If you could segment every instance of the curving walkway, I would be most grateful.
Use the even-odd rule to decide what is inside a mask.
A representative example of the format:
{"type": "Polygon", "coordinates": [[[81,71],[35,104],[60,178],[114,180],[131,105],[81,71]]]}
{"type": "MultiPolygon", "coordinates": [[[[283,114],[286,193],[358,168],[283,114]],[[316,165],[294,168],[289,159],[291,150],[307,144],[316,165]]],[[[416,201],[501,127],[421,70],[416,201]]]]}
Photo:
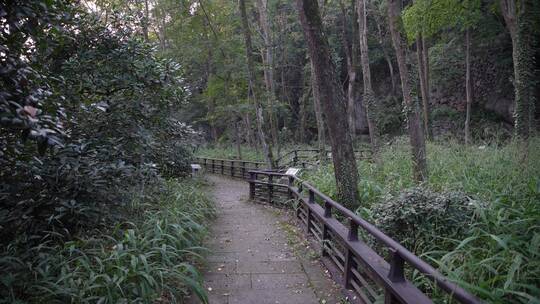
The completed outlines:
{"type": "MultiPolygon", "coordinates": [[[[213,194],[219,214],[211,229],[210,237],[205,244],[211,251],[204,276],[210,304],[269,304],[284,303],[291,304],[330,303],[341,303],[339,287],[329,277],[317,259],[318,251],[310,248],[308,243],[299,237],[300,232],[294,225],[294,220],[284,211],[270,207],[247,202],[248,183],[244,181],[234,180],[214,175],[208,175],[208,179],[213,185],[213,194]]],[[[200,303],[192,298],[188,303],[200,303]]]]}

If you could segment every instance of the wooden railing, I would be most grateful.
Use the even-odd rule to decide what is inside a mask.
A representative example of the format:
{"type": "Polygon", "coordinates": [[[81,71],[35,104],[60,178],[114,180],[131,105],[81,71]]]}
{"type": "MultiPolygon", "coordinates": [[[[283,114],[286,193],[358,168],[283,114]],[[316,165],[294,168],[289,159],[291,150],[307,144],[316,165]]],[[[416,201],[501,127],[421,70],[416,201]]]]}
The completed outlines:
{"type": "MultiPolygon", "coordinates": [[[[208,171],[214,173],[226,174],[234,177],[247,178],[247,171],[267,168],[268,166],[265,162],[237,160],[213,158],[199,157],[195,157],[195,160],[200,164],[208,171]]],[[[308,168],[320,161],[320,151],[316,149],[295,149],[284,154],[275,160],[276,165],[278,170],[293,167],[308,168]]],[[[357,159],[371,159],[371,150],[359,150],[354,152],[357,159]]],[[[328,155],[331,150],[325,150],[324,153],[325,161],[329,160],[328,155]]]]}
{"type": "Polygon", "coordinates": [[[432,299],[413,284],[407,277],[414,272],[418,272],[434,283],[447,294],[446,298],[462,303],[482,303],[479,299],[450,281],[431,266],[359,216],[322,193],[308,183],[296,177],[268,171],[249,171],[250,196],[251,200],[274,204],[294,206],[296,210],[296,215],[304,226],[306,233],[312,235],[321,247],[322,257],[334,264],[342,277],[342,281],[346,288],[354,291],[364,303],[374,303],[384,297],[384,303],[402,303],[411,304],[432,303],[432,299]]]}
{"type": "MultiPolygon", "coordinates": [[[[288,152],[276,159],[277,167],[279,168],[296,167],[307,168],[314,165],[320,161],[320,151],[317,149],[296,149],[288,152]]],[[[357,150],[354,152],[357,159],[371,159],[371,150],[362,149],[364,150],[357,150]]],[[[322,154],[324,155],[324,161],[331,160],[328,156],[331,151],[326,149],[322,154]]]]}
{"type": "Polygon", "coordinates": [[[198,163],[208,172],[212,173],[216,173],[233,177],[246,179],[250,177],[248,173],[251,170],[264,170],[267,166],[267,164],[263,162],[250,161],[238,160],[220,159],[214,158],[196,157],[195,160],[198,163]]]}
{"type": "Polygon", "coordinates": [[[249,197],[254,201],[295,208],[295,213],[308,235],[312,235],[320,246],[323,260],[332,264],[339,274],[345,287],[355,293],[364,304],[379,302],[383,297],[385,304],[401,303],[406,304],[415,304],[432,303],[432,299],[412,283],[409,277],[414,273],[418,273],[435,284],[446,294],[445,303],[455,302],[469,304],[483,303],[478,298],[451,282],[430,265],[353,212],[333,200],[306,182],[295,176],[291,176],[275,171],[260,169],[266,167],[265,163],[248,161],[202,158],[197,158],[198,162],[209,172],[247,179],[249,183],[249,197]]]}

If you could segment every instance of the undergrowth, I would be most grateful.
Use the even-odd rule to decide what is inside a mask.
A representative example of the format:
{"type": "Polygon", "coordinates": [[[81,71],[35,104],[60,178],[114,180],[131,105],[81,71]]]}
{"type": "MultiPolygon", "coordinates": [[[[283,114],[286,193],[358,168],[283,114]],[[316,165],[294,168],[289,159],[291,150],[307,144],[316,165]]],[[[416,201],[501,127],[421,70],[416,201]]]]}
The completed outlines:
{"type": "MultiPolygon", "coordinates": [[[[439,235],[432,229],[422,229],[417,227],[433,227],[424,223],[433,219],[428,216],[419,217],[415,230],[403,231],[384,230],[390,235],[398,237],[407,233],[423,244],[420,248],[416,248],[415,252],[452,279],[489,302],[496,303],[540,303],[540,138],[533,138],[529,146],[528,158],[524,161],[520,145],[511,143],[506,145],[465,146],[456,142],[428,143],[429,180],[420,188],[439,193],[463,193],[474,209],[474,215],[467,220],[461,219],[467,229],[454,230],[448,235],[439,235]]],[[[404,137],[382,148],[380,168],[364,160],[358,163],[360,177],[359,188],[362,202],[356,212],[376,223],[383,210],[406,190],[416,188],[411,173],[410,147],[404,137]]],[[[312,172],[305,172],[303,176],[324,193],[336,198],[335,183],[332,166],[327,164],[312,172]]],[[[423,208],[421,204],[412,203],[417,208],[423,208]]],[[[415,215],[423,210],[411,210],[415,215]]]]}
{"type": "Polygon", "coordinates": [[[206,297],[202,284],[200,275],[196,267],[205,249],[200,246],[206,231],[207,220],[214,214],[213,204],[200,192],[201,183],[187,180],[172,180],[167,183],[165,188],[155,201],[134,201],[127,211],[130,216],[130,221],[125,221],[90,235],[81,235],[64,242],[53,241],[55,235],[49,235],[35,246],[28,248],[14,241],[2,249],[0,259],[0,298],[2,303],[161,303],[177,303],[190,291],[205,301],[206,297]]]}
{"type": "MultiPolygon", "coordinates": [[[[201,148],[196,151],[195,154],[200,157],[216,158],[221,159],[238,159],[238,153],[236,147],[226,146],[228,147],[216,146],[209,146],[207,147],[201,148]]],[[[260,149],[255,149],[250,147],[242,146],[242,160],[251,161],[265,161],[264,152],[260,149]]],[[[277,149],[274,148],[273,151],[274,158],[283,155],[288,152],[297,149],[312,149],[314,147],[303,144],[290,144],[281,148],[278,156],[277,149]]]]}

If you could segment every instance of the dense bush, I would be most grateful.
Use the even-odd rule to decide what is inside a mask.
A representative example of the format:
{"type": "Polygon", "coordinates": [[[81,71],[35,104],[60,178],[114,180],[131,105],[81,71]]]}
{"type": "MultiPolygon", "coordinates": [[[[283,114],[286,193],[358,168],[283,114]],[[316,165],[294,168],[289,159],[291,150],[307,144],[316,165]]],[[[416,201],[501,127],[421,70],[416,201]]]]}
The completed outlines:
{"type": "Polygon", "coordinates": [[[3,122],[0,137],[2,144],[0,182],[0,224],[11,228],[0,231],[4,243],[23,232],[27,235],[52,231],[71,237],[81,228],[87,229],[122,216],[115,207],[127,204],[133,195],[132,187],[137,187],[137,194],[143,196],[160,181],[160,174],[169,177],[187,175],[191,148],[198,135],[191,127],[178,121],[174,116],[186,95],[183,91],[180,67],[174,62],[158,58],[153,47],[140,41],[123,19],[113,15],[110,24],[106,24],[92,15],[61,1],[48,1],[31,4],[15,3],[3,5],[2,12],[14,13],[1,25],[10,31],[1,33],[6,49],[5,61],[7,70],[2,69],[2,95],[0,114],[3,122]],[[34,18],[37,22],[26,24],[23,29],[16,25],[26,18],[34,18]],[[21,42],[32,38],[36,44],[33,48],[21,42]],[[15,74],[25,76],[28,70],[27,78],[13,78],[15,74]],[[38,151],[28,139],[38,142],[38,151]],[[33,91],[43,92],[47,91],[37,98],[33,91]]]}
{"type": "Polygon", "coordinates": [[[417,253],[421,253],[428,250],[449,250],[454,248],[454,243],[446,244],[444,239],[463,239],[474,220],[474,213],[475,207],[480,207],[477,202],[462,193],[453,191],[442,193],[438,193],[419,187],[404,190],[396,197],[390,197],[374,205],[371,209],[373,219],[376,226],[393,238],[399,240],[406,247],[417,253]]]}
{"type": "Polygon", "coordinates": [[[93,13],[82,10],[75,1],[54,0],[50,1],[5,1],[0,4],[0,168],[0,274],[0,297],[6,301],[89,302],[150,302],[162,296],[172,299],[181,297],[188,285],[204,297],[196,280],[196,271],[189,263],[198,250],[204,228],[204,219],[211,214],[209,203],[190,188],[167,188],[165,179],[188,175],[191,153],[200,136],[193,128],[179,120],[181,108],[189,93],[184,90],[181,67],[176,63],[159,57],[153,45],[143,42],[125,15],[110,14],[105,22],[93,13]]]}

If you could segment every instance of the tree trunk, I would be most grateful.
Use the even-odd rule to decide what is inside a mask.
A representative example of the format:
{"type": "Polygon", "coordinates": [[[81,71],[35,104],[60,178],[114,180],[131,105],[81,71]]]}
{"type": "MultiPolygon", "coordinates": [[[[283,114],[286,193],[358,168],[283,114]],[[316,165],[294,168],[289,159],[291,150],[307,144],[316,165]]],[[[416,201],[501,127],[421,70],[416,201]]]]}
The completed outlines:
{"type": "Polygon", "coordinates": [[[375,159],[379,161],[379,151],[378,138],[379,136],[377,124],[378,114],[374,92],[372,88],[371,75],[369,61],[369,54],[367,38],[367,33],[368,29],[367,24],[367,12],[365,0],[358,0],[357,3],[358,14],[359,36],[361,56],[361,61],[363,76],[363,82],[364,90],[363,99],[366,110],[371,144],[373,153],[375,159]]]}
{"type": "Polygon", "coordinates": [[[347,115],[347,104],[341,87],[338,81],[328,42],[323,33],[323,27],[317,1],[309,0],[296,0],[302,26],[309,51],[322,106],[325,112],[326,121],[329,131],[338,197],[339,202],[348,208],[354,210],[359,204],[358,184],[358,174],[348,122],[344,119],[347,115]]]}
{"type": "Polygon", "coordinates": [[[471,143],[470,127],[470,123],[472,100],[472,85],[471,76],[470,53],[470,28],[467,28],[465,33],[466,53],[465,59],[466,71],[466,75],[465,79],[466,85],[466,109],[465,132],[465,144],[468,145],[471,143]]]}
{"type": "Polygon", "coordinates": [[[144,0],[144,21],[142,25],[143,29],[143,37],[145,42],[148,42],[149,40],[148,30],[149,24],[149,13],[148,0],[144,0]]]}
{"type": "Polygon", "coordinates": [[[401,35],[399,31],[400,23],[400,0],[388,0],[388,12],[389,26],[396,55],[402,87],[404,110],[407,116],[407,121],[411,147],[412,151],[413,171],[414,179],[419,182],[427,180],[427,172],[426,151],[424,135],[420,121],[419,107],[417,101],[412,99],[411,86],[409,82],[409,71],[405,59],[405,52],[401,35]]]}
{"type": "Polygon", "coordinates": [[[252,127],[251,118],[248,111],[244,115],[244,123],[246,127],[246,133],[248,140],[249,145],[253,148],[257,149],[258,150],[257,140],[256,140],[254,135],[252,131],[252,127]]]}
{"type": "Polygon", "coordinates": [[[416,39],[418,70],[422,100],[423,108],[422,106],[423,114],[423,120],[424,132],[430,140],[430,113],[428,92],[427,81],[426,69],[425,64],[425,55],[424,42],[423,44],[424,39],[421,34],[418,34],[416,39]]]}
{"type": "Polygon", "coordinates": [[[303,143],[307,143],[306,128],[307,130],[307,114],[309,97],[310,97],[312,89],[312,85],[311,84],[307,84],[307,90],[305,90],[299,101],[300,105],[300,123],[298,132],[299,136],[299,142],[303,143]]]}
{"type": "Polygon", "coordinates": [[[264,44],[264,49],[262,50],[263,70],[267,95],[267,99],[270,111],[268,112],[273,143],[277,150],[278,157],[279,155],[280,147],[277,126],[277,119],[275,111],[275,86],[273,66],[273,49],[268,16],[267,0],[257,0],[257,6],[259,13],[259,21],[262,33],[264,44]]]}
{"type": "Polygon", "coordinates": [[[534,27],[534,22],[535,18],[539,18],[539,4],[533,0],[524,0],[517,3],[515,0],[501,0],[501,9],[508,29],[512,38],[513,50],[514,81],[515,93],[515,107],[514,116],[515,134],[517,138],[525,142],[524,157],[528,146],[528,141],[534,122],[534,98],[535,76],[535,39],[537,39],[534,27]]]}
{"type": "Polygon", "coordinates": [[[523,0],[520,9],[518,16],[518,26],[516,38],[516,62],[514,62],[515,72],[515,93],[516,97],[515,118],[515,126],[516,136],[528,143],[529,136],[533,129],[534,114],[535,82],[536,84],[535,71],[535,49],[537,36],[537,32],[534,28],[534,20],[540,16],[539,8],[540,4],[532,2],[534,0],[523,0]]]}
{"type": "Polygon", "coordinates": [[[236,120],[235,125],[234,123],[235,129],[235,138],[237,153],[237,158],[241,160],[242,159],[241,142],[240,127],[239,125],[241,121],[241,117],[239,116],[236,120]]]}
{"type": "Polygon", "coordinates": [[[322,162],[326,157],[325,153],[326,155],[325,127],[320,99],[319,89],[317,84],[315,80],[315,73],[313,63],[311,63],[311,85],[313,94],[314,108],[315,115],[317,124],[318,147],[319,153],[319,158],[322,162]]]}
{"type": "Polygon", "coordinates": [[[433,134],[431,116],[431,111],[430,104],[431,100],[430,79],[430,75],[429,52],[429,48],[427,45],[425,36],[423,36],[422,39],[423,59],[425,72],[424,70],[424,77],[426,92],[426,97],[428,109],[427,115],[428,119],[428,123],[426,132],[429,139],[433,139],[433,134]]]}
{"type": "Polygon", "coordinates": [[[347,28],[348,24],[347,19],[347,13],[342,1],[340,3],[342,14],[342,24],[341,28],[342,34],[342,43],[346,57],[348,78],[347,101],[347,116],[352,139],[354,140],[356,136],[356,117],[355,108],[356,98],[358,93],[356,81],[357,42],[356,35],[357,23],[353,22],[352,24],[353,30],[353,37],[352,41],[349,40],[347,32],[347,28]]]}
{"type": "Polygon", "coordinates": [[[274,162],[271,144],[268,143],[264,129],[264,119],[262,107],[255,93],[255,88],[256,76],[254,66],[251,36],[245,4],[245,0],[239,0],[239,7],[242,21],[242,25],[245,42],[248,78],[248,98],[251,98],[254,103],[255,107],[257,127],[260,142],[262,146],[266,161],[269,167],[270,168],[274,168],[274,162]]]}
{"type": "Polygon", "coordinates": [[[381,47],[383,54],[384,57],[388,67],[390,75],[392,88],[392,92],[391,90],[392,95],[396,95],[397,87],[395,76],[394,69],[391,58],[387,50],[384,45],[383,35],[380,23],[381,21],[376,19],[379,19],[375,17],[378,34],[378,41],[381,47]]]}

